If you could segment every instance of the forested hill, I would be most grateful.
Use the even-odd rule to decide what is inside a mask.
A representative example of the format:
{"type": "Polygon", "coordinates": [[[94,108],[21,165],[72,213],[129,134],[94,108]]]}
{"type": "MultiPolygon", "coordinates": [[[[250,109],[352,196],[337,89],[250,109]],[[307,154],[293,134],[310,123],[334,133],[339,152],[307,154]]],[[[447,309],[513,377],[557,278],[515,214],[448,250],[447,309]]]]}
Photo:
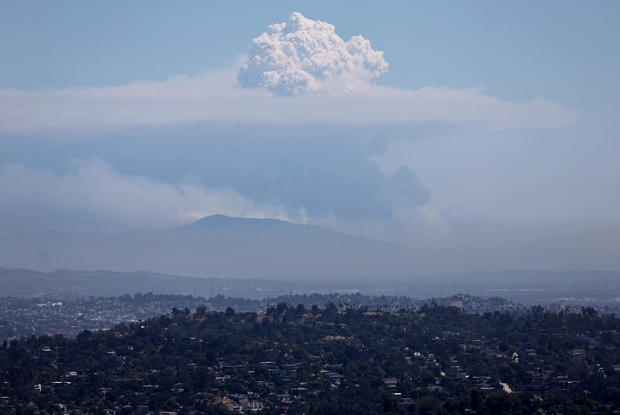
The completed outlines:
{"type": "Polygon", "coordinates": [[[417,310],[426,304],[452,305],[456,306],[465,312],[481,314],[485,312],[504,311],[523,313],[527,307],[498,298],[483,298],[464,295],[423,300],[406,297],[385,296],[375,297],[352,294],[333,294],[289,295],[261,300],[226,297],[219,295],[208,299],[189,295],[166,295],[148,293],[113,297],[82,297],[67,299],[60,299],[51,297],[35,298],[0,297],[0,340],[27,337],[34,335],[49,335],[62,334],[66,336],[73,337],[83,330],[95,330],[108,329],[119,323],[142,320],[168,313],[174,308],[185,309],[195,309],[203,305],[210,311],[223,311],[230,307],[238,312],[261,312],[281,302],[294,306],[302,303],[306,308],[319,307],[332,303],[340,309],[364,307],[372,311],[417,310]]]}
{"type": "Polygon", "coordinates": [[[418,311],[388,313],[358,309],[339,310],[335,305],[307,310],[302,304],[296,307],[280,304],[263,313],[209,312],[200,307],[194,312],[175,309],[172,314],[140,322],[115,326],[110,331],[80,333],[76,339],[43,336],[3,344],[0,348],[0,403],[5,413],[32,412],[48,413],[80,410],[86,413],[155,413],[166,410],[181,413],[228,413],[232,411],[259,411],[264,414],[349,414],[390,413],[458,414],[613,413],[620,410],[620,320],[614,316],[598,316],[593,309],[583,309],[581,313],[550,313],[537,306],[521,316],[502,313],[466,314],[453,307],[425,306],[418,311]]]}

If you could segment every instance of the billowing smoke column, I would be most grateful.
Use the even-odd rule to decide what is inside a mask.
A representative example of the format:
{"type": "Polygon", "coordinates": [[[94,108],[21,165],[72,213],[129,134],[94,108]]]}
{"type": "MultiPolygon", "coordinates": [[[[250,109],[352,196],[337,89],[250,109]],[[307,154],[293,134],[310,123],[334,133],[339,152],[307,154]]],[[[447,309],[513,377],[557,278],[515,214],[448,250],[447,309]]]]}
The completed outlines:
{"type": "Polygon", "coordinates": [[[268,31],[252,40],[248,60],[239,71],[238,80],[242,87],[266,87],[276,95],[291,96],[311,92],[355,92],[365,89],[387,70],[388,64],[383,57],[383,52],[372,49],[370,41],[359,35],[353,37],[347,42],[338,36],[333,25],[323,22],[306,18],[301,13],[295,12],[290,15],[288,22],[270,25],[268,31]]]}

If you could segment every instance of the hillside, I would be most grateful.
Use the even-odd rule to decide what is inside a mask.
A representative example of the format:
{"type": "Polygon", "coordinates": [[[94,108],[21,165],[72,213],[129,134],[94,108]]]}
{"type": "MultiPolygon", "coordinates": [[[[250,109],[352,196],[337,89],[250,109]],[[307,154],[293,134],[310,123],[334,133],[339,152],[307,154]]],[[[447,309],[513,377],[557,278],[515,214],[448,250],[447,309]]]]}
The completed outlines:
{"type": "Polygon", "coordinates": [[[261,410],[261,414],[495,414],[616,413],[620,408],[620,372],[617,368],[620,357],[620,320],[613,316],[598,316],[590,309],[578,314],[553,314],[536,307],[520,317],[498,312],[481,315],[464,314],[453,308],[426,305],[418,312],[385,313],[363,309],[339,311],[332,303],[323,309],[279,304],[263,313],[209,312],[204,308],[175,310],[170,314],[139,322],[119,325],[107,331],[82,331],[74,340],[56,336],[33,337],[0,346],[0,404],[11,413],[59,412],[78,413],[160,413],[165,410],[180,413],[225,413],[261,410]]]}
{"type": "Polygon", "coordinates": [[[420,271],[416,265],[415,251],[402,245],[381,242],[367,238],[348,235],[316,226],[295,224],[271,219],[244,219],[216,215],[204,218],[188,226],[162,231],[142,231],[114,233],[25,232],[0,237],[0,265],[12,268],[27,268],[48,271],[63,268],[75,269],[129,271],[143,270],[181,275],[208,277],[235,277],[301,279],[305,277],[329,279],[335,276],[350,276],[393,275],[420,271]]]}

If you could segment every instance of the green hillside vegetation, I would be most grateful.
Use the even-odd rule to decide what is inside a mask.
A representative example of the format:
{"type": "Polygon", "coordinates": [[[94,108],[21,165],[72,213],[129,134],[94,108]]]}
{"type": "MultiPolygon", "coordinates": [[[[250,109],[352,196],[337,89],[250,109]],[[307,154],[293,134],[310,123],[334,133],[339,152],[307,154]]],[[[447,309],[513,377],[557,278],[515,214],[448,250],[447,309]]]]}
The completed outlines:
{"type": "Polygon", "coordinates": [[[0,413],[157,413],[162,410],[183,413],[218,413],[245,412],[307,414],[452,414],[613,413],[620,410],[620,320],[613,315],[599,316],[593,309],[583,308],[580,313],[549,313],[538,307],[518,316],[498,312],[479,315],[464,313],[453,307],[425,306],[420,311],[378,312],[363,308],[340,311],[333,303],[321,308],[280,304],[262,313],[236,313],[233,309],[212,313],[201,307],[195,311],[175,309],[167,315],[98,332],[82,331],[74,340],[58,335],[5,342],[0,348],[0,413]]]}

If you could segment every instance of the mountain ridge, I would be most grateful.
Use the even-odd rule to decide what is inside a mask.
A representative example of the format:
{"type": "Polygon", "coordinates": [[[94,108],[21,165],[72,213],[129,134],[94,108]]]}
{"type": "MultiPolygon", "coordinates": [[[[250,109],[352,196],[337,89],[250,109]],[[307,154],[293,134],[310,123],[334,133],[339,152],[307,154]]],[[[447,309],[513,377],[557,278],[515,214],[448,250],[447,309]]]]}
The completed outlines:
{"type": "Polygon", "coordinates": [[[412,257],[413,249],[402,245],[344,233],[313,225],[297,224],[276,219],[250,218],[239,218],[222,215],[211,215],[181,227],[158,231],[132,231],[99,233],[69,232],[18,233],[0,238],[0,264],[14,268],[34,268],[47,271],[59,268],[82,269],[109,269],[117,271],[133,271],[137,269],[181,275],[199,276],[297,278],[304,277],[330,278],[334,276],[355,275],[361,276],[406,273],[416,270],[412,257]]]}

